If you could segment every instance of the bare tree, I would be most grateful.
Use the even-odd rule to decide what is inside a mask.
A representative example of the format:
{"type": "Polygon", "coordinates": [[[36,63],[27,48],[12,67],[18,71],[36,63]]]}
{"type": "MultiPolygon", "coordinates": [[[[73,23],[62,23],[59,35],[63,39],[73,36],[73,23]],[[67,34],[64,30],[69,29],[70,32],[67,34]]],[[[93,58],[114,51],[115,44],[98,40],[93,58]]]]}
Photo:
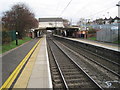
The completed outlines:
{"type": "Polygon", "coordinates": [[[24,4],[18,4],[14,5],[11,9],[11,10],[5,12],[2,18],[2,20],[4,23],[4,25],[3,26],[9,30],[16,30],[19,34],[19,38],[20,38],[24,37],[25,33],[25,30],[28,30],[32,28],[38,27],[38,22],[36,18],[35,17],[34,13],[31,12],[28,7],[24,4]]]}

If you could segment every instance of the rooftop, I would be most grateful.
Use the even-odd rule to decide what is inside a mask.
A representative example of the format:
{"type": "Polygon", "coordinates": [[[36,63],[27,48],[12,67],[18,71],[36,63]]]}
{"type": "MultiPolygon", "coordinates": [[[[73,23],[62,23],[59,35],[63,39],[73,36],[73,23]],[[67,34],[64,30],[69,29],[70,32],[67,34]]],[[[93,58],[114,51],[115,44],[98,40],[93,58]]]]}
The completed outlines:
{"type": "Polygon", "coordinates": [[[39,22],[57,22],[55,21],[63,22],[63,19],[61,18],[39,18],[39,22]]]}

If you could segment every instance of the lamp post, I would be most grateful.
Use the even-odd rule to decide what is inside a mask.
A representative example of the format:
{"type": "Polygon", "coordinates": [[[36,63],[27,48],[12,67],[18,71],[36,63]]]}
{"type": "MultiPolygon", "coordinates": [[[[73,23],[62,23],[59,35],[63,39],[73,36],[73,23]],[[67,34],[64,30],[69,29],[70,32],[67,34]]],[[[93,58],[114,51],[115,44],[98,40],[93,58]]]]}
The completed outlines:
{"type": "Polygon", "coordinates": [[[120,17],[120,0],[117,5],[116,3],[116,6],[118,6],[118,17],[120,17]]]}
{"type": "Polygon", "coordinates": [[[16,45],[18,45],[18,32],[16,30],[16,45]]]}
{"type": "Polygon", "coordinates": [[[88,24],[87,23],[89,23],[89,20],[91,19],[86,19],[86,28],[85,33],[86,40],[87,39],[88,33],[88,26],[87,25],[90,25],[88,24]]]}
{"type": "MultiPolygon", "coordinates": [[[[116,6],[118,6],[118,16],[120,19],[120,0],[117,5],[116,3],[116,6]]],[[[118,23],[118,42],[120,39],[120,24],[118,23]]],[[[120,20],[118,21],[119,23],[120,20]]]]}

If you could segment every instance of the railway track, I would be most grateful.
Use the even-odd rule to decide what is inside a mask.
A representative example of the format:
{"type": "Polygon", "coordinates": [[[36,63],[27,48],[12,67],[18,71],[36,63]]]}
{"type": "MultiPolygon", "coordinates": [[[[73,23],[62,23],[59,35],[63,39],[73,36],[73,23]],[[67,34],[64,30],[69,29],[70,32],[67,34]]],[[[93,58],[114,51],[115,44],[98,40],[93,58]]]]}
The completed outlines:
{"type": "Polygon", "coordinates": [[[56,44],[50,39],[48,40],[49,54],[50,59],[51,57],[50,62],[51,70],[53,82],[53,87],[56,88],[60,88],[60,87],[70,90],[68,89],[75,88],[85,88],[102,89],[102,87],[93,80],[79,65],[75,62],[73,58],[72,58],[63,51],[65,50],[63,50],[56,44]]]}
{"type": "Polygon", "coordinates": [[[92,61],[97,64],[108,70],[113,73],[117,76],[120,77],[120,71],[119,73],[120,65],[118,62],[120,61],[116,62],[114,61],[106,58],[97,54],[87,50],[88,49],[86,49],[79,47],[74,46],[74,47],[71,45],[64,42],[60,41],[64,46],[66,46],[72,50],[76,51],[74,52],[81,55],[92,61]]]}
{"type": "MultiPolygon", "coordinates": [[[[94,65],[92,66],[94,67],[96,67],[97,65],[98,70],[102,71],[102,73],[101,73],[97,71],[95,71],[99,73],[95,75],[94,75],[95,73],[93,72],[93,76],[91,73],[91,76],[96,77],[94,76],[99,77],[100,77],[101,80],[97,82],[99,82],[105,84],[105,83],[107,84],[102,86],[105,88],[119,88],[120,83],[120,79],[118,78],[120,78],[120,74],[118,73],[119,69],[120,68],[118,63],[110,61],[111,60],[108,60],[104,59],[107,60],[103,62],[105,63],[102,62],[104,58],[98,57],[97,55],[93,56],[93,54],[90,58],[89,56],[91,56],[87,53],[85,53],[85,51],[83,49],[79,50],[79,48],[69,47],[72,46],[67,44],[61,43],[57,41],[56,45],[57,44],[59,43],[59,47],[60,45],[61,47],[62,48],[70,55],[69,53],[71,53],[71,57],[76,57],[74,56],[79,57],[84,57],[84,58],[83,62],[87,65],[85,69],[87,69],[86,72],[88,71],[89,74],[90,69],[88,68],[91,68],[90,64],[88,64],[85,63],[88,62],[90,63],[90,61],[92,62],[91,65],[94,65]],[[92,56],[93,57],[95,58],[93,60],[92,56]],[[87,70],[89,69],[89,71],[87,70]],[[68,50],[65,50],[66,49],[68,50]],[[88,60],[85,60],[86,59],[88,60]]],[[[82,62],[79,60],[75,61],[78,62],[82,62]]],[[[80,63],[81,66],[83,63],[80,63]]],[[[82,66],[85,67],[85,66],[86,65],[82,66]]]]}
{"type": "MultiPolygon", "coordinates": [[[[81,55],[95,63],[100,66],[104,68],[117,76],[120,77],[120,73],[118,72],[120,67],[120,65],[117,63],[113,61],[109,60],[107,60],[105,59],[107,58],[102,58],[104,57],[91,53],[93,54],[92,57],[97,57],[97,59],[94,59],[88,56],[91,56],[89,55],[84,52],[85,53],[81,52],[82,50],[81,51],[77,50],[78,51],[74,50],[73,50],[68,47],[67,47],[63,44],[59,42],[62,46],[68,49],[76,55],[79,56],[81,55]],[[107,61],[103,61],[106,63],[104,63],[101,61],[100,62],[100,57],[102,57],[101,60],[103,60],[103,59],[105,60],[107,61]],[[79,53],[78,54],[78,52],[79,52],[79,53]],[[96,56],[93,56],[94,55],[96,56]]],[[[85,50],[88,52],[90,51],[85,50]]]]}
{"type": "Polygon", "coordinates": [[[49,44],[47,44],[48,52],[49,59],[51,72],[52,78],[53,87],[54,89],[58,88],[61,89],[65,89],[65,86],[61,76],[58,68],[56,63],[54,59],[54,56],[53,55],[49,44]]]}

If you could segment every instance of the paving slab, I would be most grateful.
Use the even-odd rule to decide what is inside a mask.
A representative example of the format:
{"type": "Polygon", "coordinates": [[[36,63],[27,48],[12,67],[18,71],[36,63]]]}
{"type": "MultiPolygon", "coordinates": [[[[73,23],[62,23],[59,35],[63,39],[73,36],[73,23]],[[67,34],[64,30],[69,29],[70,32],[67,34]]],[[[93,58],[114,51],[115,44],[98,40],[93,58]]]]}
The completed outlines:
{"type": "Polygon", "coordinates": [[[36,59],[36,61],[31,75],[27,88],[52,88],[52,83],[51,79],[50,70],[48,58],[47,50],[46,35],[44,39],[41,43],[42,43],[40,49],[40,50],[36,59]]]}
{"type": "Polygon", "coordinates": [[[46,36],[44,36],[35,50],[29,60],[22,72],[19,77],[14,86],[14,88],[41,88],[52,89],[52,83],[50,70],[48,57],[47,48],[46,36]]]}
{"type": "Polygon", "coordinates": [[[27,88],[28,82],[33,68],[37,55],[39,51],[40,45],[41,44],[39,44],[29,59],[25,67],[17,80],[13,88],[27,88]]]}

